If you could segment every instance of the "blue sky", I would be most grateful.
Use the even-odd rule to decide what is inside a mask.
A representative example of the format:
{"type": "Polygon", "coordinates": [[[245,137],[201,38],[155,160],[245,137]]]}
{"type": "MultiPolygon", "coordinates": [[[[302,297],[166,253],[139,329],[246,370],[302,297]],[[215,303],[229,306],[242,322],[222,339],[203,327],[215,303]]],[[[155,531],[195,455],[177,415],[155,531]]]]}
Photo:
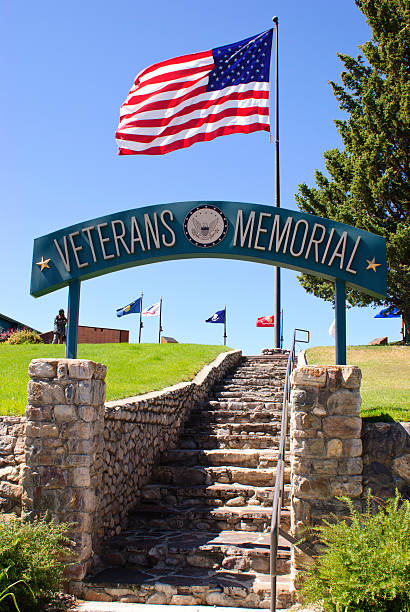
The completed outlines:
{"type": "MultiPolygon", "coordinates": [[[[339,79],[341,64],[335,53],[357,54],[357,45],[370,38],[370,30],[352,0],[274,3],[263,0],[252,4],[243,0],[209,0],[205,3],[159,1],[148,3],[125,0],[121,3],[73,0],[64,4],[44,0],[40,2],[2,0],[0,7],[0,44],[3,61],[0,67],[3,89],[0,105],[2,143],[0,167],[0,243],[2,268],[0,312],[44,331],[52,328],[52,321],[59,308],[67,306],[67,288],[37,299],[28,295],[33,239],[65,226],[110,213],[146,205],[187,200],[227,200],[274,204],[274,149],[267,132],[227,136],[163,156],[118,156],[114,137],[120,107],[137,72],[154,62],[240,40],[270,27],[273,14],[280,16],[280,128],[281,206],[296,210],[294,195],[301,181],[312,185],[315,168],[323,169],[322,151],[341,144],[332,120],[342,116],[327,81],[339,79]]],[[[158,263],[126,270],[82,283],[80,324],[131,329],[131,342],[136,340],[138,316],[130,315],[117,320],[114,310],[144,293],[145,306],[163,296],[163,331],[181,342],[222,343],[223,326],[206,324],[205,319],[228,304],[228,344],[252,355],[273,343],[273,330],[255,328],[256,317],[273,313],[273,267],[248,262],[205,259],[158,263]]],[[[295,327],[310,329],[313,345],[330,344],[328,329],[333,319],[332,306],[303,292],[293,271],[281,270],[286,345],[295,327]]],[[[388,335],[390,340],[400,338],[400,320],[373,320],[374,310],[353,308],[347,312],[347,338],[349,344],[365,344],[376,336],[388,335]]],[[[142,341],[157,341],[157,320],[146,320],[142,341]]]]}

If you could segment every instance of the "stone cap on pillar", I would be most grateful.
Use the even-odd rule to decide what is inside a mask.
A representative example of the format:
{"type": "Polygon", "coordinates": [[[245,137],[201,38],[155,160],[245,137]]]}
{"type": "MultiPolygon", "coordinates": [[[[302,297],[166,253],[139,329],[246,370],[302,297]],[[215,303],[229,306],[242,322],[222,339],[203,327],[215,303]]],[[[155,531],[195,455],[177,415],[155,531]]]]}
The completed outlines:
{"type": "Polygon", "coordinates": [[[354,365],[325,365],[321,366],[315,365],[305,365],[294,370],[291,377],[291,383],[294,385],[304,385],[320,387],[324,387],[330,384],[334,386],[350,389],[359,389],[361,381],[361,371],[359,367],[354,365]]]}
{"type": "Polygon", "coordinates": [[[91,379],[104,380],[107,372],[107,366],[103,364],[85,359],[51,358],[40,358],[31,360],[28,369],[28,373],[31,378],[70,378],[80,380],[86,380],[91,379]]]}

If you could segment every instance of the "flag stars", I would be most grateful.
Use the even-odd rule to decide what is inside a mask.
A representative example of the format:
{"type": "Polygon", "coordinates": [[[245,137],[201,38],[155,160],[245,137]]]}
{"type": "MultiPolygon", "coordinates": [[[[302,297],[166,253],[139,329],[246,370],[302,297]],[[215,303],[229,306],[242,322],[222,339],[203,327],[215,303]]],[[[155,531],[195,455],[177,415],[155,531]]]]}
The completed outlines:
{"type": "Polygon", "coordinates": [[[265,50],[269,43],[265,43],[266,37],[254,39],[243,45],[232,45],[214,50],[215,65],[214,69],[210,74],[210,82],[207,89],[214,91],[226,86],[229,87],[243,83],[249,83],[253,81],[262,82],[269,80],[269,67],[267,61],[269,57],[265,50]]]}

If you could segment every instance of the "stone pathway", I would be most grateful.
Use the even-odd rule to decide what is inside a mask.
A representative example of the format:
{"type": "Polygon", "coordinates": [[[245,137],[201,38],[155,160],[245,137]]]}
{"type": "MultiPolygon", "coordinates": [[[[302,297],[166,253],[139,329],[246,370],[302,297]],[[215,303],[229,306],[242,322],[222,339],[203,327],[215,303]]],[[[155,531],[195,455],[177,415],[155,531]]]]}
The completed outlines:
{"type": "MultiPolygon", "coordinates": [[[[180,439],[179,447],[163,453],[160,464],[153,470],[152,482],[142,490],[140,502],[129,517],[128,529],[108,542],[102,556],[104,566],[88,580],[86,598],[90,600],[173,605],[206,605],[248,608],[269,608],[270,587],[269,566],[269,533],[280,424],[281,406],[287,354],[277,354],[272,356],[244,357],[234,371],[216,387],[210,400],[197,406],[191,414],[180,439]]],[[[278,606],[286,607],[291,601],[289,590],[290,550],[286,541],[280,538],[278,566],[278,606]]],[[[282,509],[282,528],[289,529],[289,509],[282,509]]],[[[289,497],[289,484],[285,488],[285,504],[289,497]]],[[[284,482],[289,483],[289,472],[287,468],[284,482]]]]}

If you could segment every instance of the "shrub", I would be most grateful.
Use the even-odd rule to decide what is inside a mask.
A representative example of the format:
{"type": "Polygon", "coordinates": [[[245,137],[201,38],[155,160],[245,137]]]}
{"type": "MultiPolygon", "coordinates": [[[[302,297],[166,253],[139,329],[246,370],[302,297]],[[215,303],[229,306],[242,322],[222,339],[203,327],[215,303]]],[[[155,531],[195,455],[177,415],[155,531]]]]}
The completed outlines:
{"type": "Polygon", "coordinates": [[[0,343],[6,342],[10,336],[11,335],[17,330],[13,328],[12,329],[0,331],[0,343]]]}
{"type": "Polygon", "coordinates": [[[37,332],[26,329],[19,329],[14,331],[13,332],[4,343],[9,344],[35,344],[42,343],[42,340],[37,332]]]}
{"type": "Polygon", "coordinates": [[[355,510],[352,501],[345,497],[339,498],[349,506],[350,516],[348,523],[334,516],[334,521],[314,529],[325,546],[324,552],[316,558],[315,563],[306,568],[306,579],[300,591],[307,603],[322,600],[325,611],[348,612],[401,612],[410,611],[410,501],[402,499],[397,491],[395,498],[383,503],[369,495],[366,513],[362,514],[355,510]],[[371,512],[376,505],[377,513],[371,512]]]}
{"type": "MultiPolygon", "coordinates": [[[[50,594],[59,588],[63,579],[64,563],[72,554],[67,536],[69,525],[65,524],[57,524],[41,519],[28,524],[15,517],[10,519],[0,515],[0,568],[7,568],[6,572],[0,572],[0,593],[14,583],[11,589],[21,610],[34,612],[43,609],[44,602],[50,598],[50,594]]],[[[7,598],[0,602],[0,608],[1,612],[15,609],[11,598],[7,598]]]]}
{"type": "MultiPolygon", "coordinates": [[[[33,598],[33,602],[37,601],[34,594],[27,583],[22,580],[18,581],[10,584],[3,589],[0,593],[0,602],[6,599],[6,598],[10,598],[14,605],[14,608],[18,611],[16,612],[21,612],[17,602],[16,597],[12,589],[18,584],[24,584],[27,588],[32,594],[33,598]]],[[[0,582],[3,583],[5,578],[8,582],[8,569],[10,568],[6,568],[0,571],[0,582]]],[[[10,601],[7,602],[10,603],[10,601]]]]}

